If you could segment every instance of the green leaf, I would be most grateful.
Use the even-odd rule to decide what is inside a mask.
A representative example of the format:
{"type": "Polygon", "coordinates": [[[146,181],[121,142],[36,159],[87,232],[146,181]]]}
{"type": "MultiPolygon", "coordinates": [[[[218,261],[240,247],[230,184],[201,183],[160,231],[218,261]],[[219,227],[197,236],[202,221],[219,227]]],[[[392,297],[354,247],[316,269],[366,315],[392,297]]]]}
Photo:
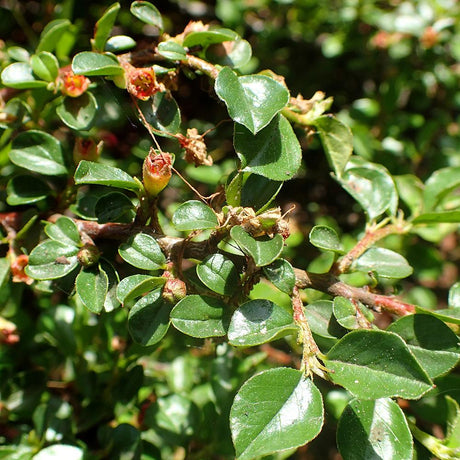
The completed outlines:
{"type": "Polygon", "coordinates": [[[218,65],[237,69],[243,67],[250,61],[252,54],[251,46],[249,42],[238,37],[236,40],[226,43],[226,45],[217,44],[209,46],[206,50],[205,54],[206,56],[206,60],[218,65]]]}
{"type": "Polygon", "coordinates": [[[399,279],[404,278],[412,274],[413,269],[404,257],[395,252],[385,248],[371,247],[353,263],[352,267],[356,270],[360,270],[366,272],[375,272],[379,277],[399,279]]]}
{"type": "Polygon", "coordinates": [[[211,30],[192,32],[187,34],[183,42],[183,46],[190,48],[197,46],[201,46],[202,48],[206,48],[213,44],[217,44],[229,41],[233,41],[239,38],[238,34],[232,30],[223,28],[209,29],[211,30]]]}
{"type": "Polygon", "coordinates": [[[35,172],[46,175],[63,175],[68,173],[59,141],[52,136],[42,131],[32,130],[20,133],[13,141],[12,148],[9,154],[11,161],[16,165],[35,172]]]}
{"type": "Polygon", "coordinates": [[[31,56],[30,63],[34,74],[38,76],[42,80],[44,80],[48,82],[55,81],[58,75],[59,71],[59,63],[56,57],[48,51],[43,51],[38,54],[31,56]]]}
{"type": "Polygon", "coordinates": [[[140,274],[125,277],[117,286],[117,298],[121,304],[127,303],[138,297],[139,297],[161,286],[166,282],[166,278],[140,274]]]}
{"type": "Polygon", "coordinates": [[[294,334],[298,329],[293,320],[292,314],[287,311],[283,308],[266,299],[256,299],[245,303],[238,308],[233,315],[228,330],[228,337],[230,345],[239,346],[253,346],[262,344],[290,334],[294,334]]]}
{"type": "Polygon", "coordinates": [[[367,399],[375,399],[385,397],[400,397],[406,399],[417,399],[433,387],[432,382],[401,338],[394,333],[374,330],[358,330],[350,332],[334,345],[328,353],[325,362],[326,368],[332,371],[329,375],[333,383],[343,386],[358,398],[367,399]]]}
{"type": "Polygon", "coordinates": [[[320,249],[325,250],[332,251],[339,254],[343,254],[344,252],[343,247],[336,232],[333,228],[323,225],[314,226],[309,235],[309,239],[311,244],[320,249]]]}
{"type": "Polygon", "coordinates": [[[48,23],[43,30],[40,36],[40,40],[38,45],[36,49],[37,54],[44,51],[52,52],[56,47],[60,39],[65,32],[71,27],[71,22],[67,19],[57,19],[48,23]]]}
{"type": "Polygon", "coordinates": [[[84,160],[82,160],[79,164],[75,172],[75,182],[77,185],[86,184],[104,185],[114,187],[135,191],[139,191],[141,186],[139,182],[135,180],[123,170],[107,165],[84,160]]]}
{"type": "Polygon", "coordinates": [[[108,289],[108,278],[105,272],[99,269],[99,267],[90,267],[81,270],[76,279],[76,283],[75,285],[77,294],[84,306],[94,313],[100,313],[104,307],[105,302],[108,289]]]}
{"type": "Polygon", "coordinates": [[[360,324],[357,317],[357,308],[350,299],[344,297],[338,296],[333,299],[333,310],[334,316],[339,324],[343,327],[350,330],[356,329],[360,328],[360,324]]]}
{"type": "Polygon", "coordinates": [[[8,101],[3,108],[2,111],[5,115],[4,116],[8,121],[0,122],[0,128],[6,129],[11,128],[16,129],[24,125],[31,120],[32,111],[29,105],[18,97],[16,97],[9,100],[8,101]]]}
{"type": "Polygon", "coordinates": [[[131,4],[130,10],[133,15],[142,21],[150,25],[156,26],[160,32],[163,30],[163,22],[162,17],[160,13],[157,8],[147,1],[136,1],[131,4]]]}
{"type": "Polygon", "coordinates": [[[70,445],[60,444],[54,444],[43,449],[35,455],[33,456],[33,460],[60,460],[64,458],[67,460],[84,460],[85,456],[84,451],[79,447],[74,446],[70,445]]]}
{"type": "Polygon", "coordinates": [[[79,249],[74,246],[69,246],[57,241],[51,240],[47,240],[35,247],[32,251],[29,257],[29,264],[25,270],[26,274],[32,278],[38,280],[55,279],[63,277],[75,269],[78,265],[77,253],[79,249]]]}
{"type": "Polygon", "coordinates": [[[96,23],[94,30],[94,37],[92,40],[92,45],[94,50],[100,52],[104,51],[105,45],[110,35],[120,8],[120,4],[117,2],[107,8],[104,13],[101,17],[96,23]]]}
{"type": "Polygon", "coordinates": [[[65,96],[62,101],[56,108],[56,114],[60,117],[61,121],[74,130],[87,130],[91,125],[96,115],[98,104],[93,94],[87,91],[77,98],[65,96]]]}
{"type": "Polygon", "coordinates": [[[5,67],[1,74],[1,80],[3,85],[17,89],[26,89],[43,88],[47,86],[48,82],[40,80],[37,80],[33,74],[32,67],[28,63],[22,62],[16,62],[5,67]]]}
{"type": "Polygon", "coordinates": [[[8,182],[6,190],[7,194],[7,203],[12,206],[34,203],[42,200],[51,194],[51,190],[47,183],[38,177],[27,175],[20,175],[14,177],[8,182]]]}
{"type": "Polygon", "coordinates": [[[263,272],[267,279],[274,284],[277,288],[286,293],[290,295],[295,285],[296,279],[293,267],[289,262],[283,259],[277,259],[269,265],[263,267],[263,272]]]}
{"type": "Polygon", "coordinates": [[[124,35],[117,35],[109,38],[105,45],[105,51],[113,53],[117,53],[126,51],[135,47],[137,42],[132,38],[128,36],[124,35]]]}
{"type": "Polygon", "coordinates": [[[97,76],[106,76],[121,75],[123,71],[116,58],[108,54],[103,54],[85,51],[74,56],[72,63],[72,70],[76,75],[97,76]]]}
{"type": "Polygon", "coordinates": [[[393,332],[402,337],[419,362],[430,378],[435,378],[451,370],[457,363],[460,358],[460,347],[456,334],[442,321],[431,315],[423,314],[416,314],[403,317],[388,327],[387,331],[393,332]]]}
{"type": "Polygon", "coordinates": [[[226,333],[228,322],[226,311],[227,307],[220,299],[205,296],[193,295],[189,295],[177,303],[171,313],[171,321],[174,327],[185,334],[195,337],[200,338],[224,336],[226,333]]]}
{"type": "Polygon", "coordinates": [[[438,212],[424,213],[418,216],[411,221],[412,224],[428,224],[451,223],[460,223],[460,211],[440,211],[438,212]]]}
{"type": "Polygon", "coordinates": [[[181,120],[181,115],[180,110],[175,100],[172,95],[165,92],[159,92],[154,95],[152,99],[148,101],[140,103],[140,107],[148,123],[152,125],[156,129],[165,133],[165,135],[174,134],[180,130],[181,120]]]}
{"type": "Polygon", "coordinates": [[[147,270],[157,270],[165,267],[166,259],[159,246],[155,238],[145,233],[139,233],[129,238],[127,242],[120,245],[119,250],[120,256],[127,262],[140,269],[147,270]]]}
{"type": "Polygon", "coordinates": [[[77,247],[81,245],[81,237],[78,228],[73,220],[66,216],[62,216],[57,219],[55,223],[47,223],[44,230],[47,236],[53,240],[65,244],[69,246],[73,246],[77,247]]]}
{"type": "Polygon", "coordinates": [[[234,226],[230,232],[231,236],[245,254],[252,257],[257,266],[261,267],[269,264],[275,260],[281,253],[284,245],[284,241],[280,234],[276,234],[273,238],[265,237],[261,237],[257,239],[254,238],[245,231],[242,227],[234,226]]]}
{"type": "Polygon", "coordinates": [[[301,151],[299,142],[289,122],[281,115],[277,115],[269,124],[256,135],[254,135],[242,125],[235,124],[234,141],[235,149],[242,163],[242,170],[245,171],[256,173],[275,181],[284,181],[292,178],[300,167],[301,159],[301,151]]]}
{"type": "Polygon", "coordinates": [[[260,456],[303,445],[315,438],[321,430],[323,422],[324,413],[321,394],[315,385],[298,370],[287,368],[275,368],[257,374],[244,383],[235,397],[230,414],[230,426],[238,460],[249,460],[260,456]]]}
{"type": "Polygon", "coordinates": [[[279,111],[285,107],[289,99],[289,92],[282,84],[267,76],[261,75],[251,75],[239,77],[229,67],[224,67],[219,73],[215,83],[215,90],[220,99],[224,101],[227,106],[229,114],[233,120],[245,126],[254,135],[270,123],[273,118],[279,111]]]}
{"type": "Polygon", "coordinates": [[[417,307],[416,310],[417,313],[423,313],[430,314],[443,321],[449,323],[456,324],[460,324],[460,308],[451,308],[434,310],[430,310],[424,309],[420,307],[417,307]]]}
{"type": "Polygon", "coordinates": [[[448,167],[436,170],[428,179],[425,184],[425,187],[423,193],[425,209],[427,211],[435,210],[434,209],[444,197],[453,190],[460,186],[460,166],[448,167]]]}
{"type": "Polygon", "coordinates": [[[9,46],[6,51],[8,55],[12,60],[22,62],[29,62],[30,59],[30,55],[28,51],[24,48],[19,46],[9,46]]]}
{"type": "Polygon", "coordinates": [[[0,289],[7,283],[9,279],[10,269],[10,261],[5,257],[1,258],[0,259],[0,289]]]}
{"type": "Polygon", "coordinates": [[[161,289],[156,289],[143,297],[136,303],[130,311],[128,319],[128,328],[132,338],[137,343],[144,346],[150,346],[159,342],[165,335],[169,327],[169,316],[171,309],[171,305],[162,300],[161,289]]]}
{"type": "Polygon", "coordinates": [[[386,398],[382,398],[375,401],[352,400],[345,409],[339,421],[337,432],[337,444],[340,452],[344,459],[353,460],[386,459],[413,460],[413,445],[412,436],[403,412],[396,402],[386,398]]]}
{"type": "Polygon", "coordinates": [[[117,191],[105,194],[99,198],[95,204],[94,211],[99,223],[118,222],[128,223],[132,221],[135,215],[134,206],[131,200],[123,193],[117,191]]]}
{"type": "Polygon", "coordinates": [[[168,60],[174,61],[178,61],[186,59],[186,50],[181,45],[176,42],[172,40],[161,42],[158,46],[158,53],[168,60]]]}
{"type": "Polygon", "coordinates": [[[233,295],[238,285],[239,277],[235,266],[232,261],[223,255],[218,253],[219,254],[213,254],[207,257],[196,267],[196,271],[199,278],[208,288],[217,293],[222,295],[229,296],[233,295]]]}
{"type": "Polygon", "coordinates": [[[353,150],[353,137],[350,128],[332,116],[320,116],[314,120],[313,124],[318,131],[330,166],[339,179],[342,175],[353,150]]]}
{"type": "Polygon", "coordinates": [[[104,259],[100,259],[99,267],[102,273],[103,271],[107,277],[108,281],[108,289],[107,294],[105,298],[104,305],[104,309],[106,312],[110,312],[114,310],[120,306],[120,302],[118,300],[116,296],[116,290],[119,282],[119,278],[117,273],[114,268],[109,262],[104,259]]]}
{"type": "Polygon", "coordinates": [[[451,287],[449,291],[448,304],[451,308],[459,308],[460,306],[460,282],[457,282],[451,287]]]}
{"type": "Polygon", "coordinates": [[[201,202],[196,200],[190,200],[180,205],[173,214],[172,221],[173,226],[178,230],[184,231],[208,229],[214,228],[218,226],[218,222],[217,217],[213,210],[208,206],[201,202]]]}

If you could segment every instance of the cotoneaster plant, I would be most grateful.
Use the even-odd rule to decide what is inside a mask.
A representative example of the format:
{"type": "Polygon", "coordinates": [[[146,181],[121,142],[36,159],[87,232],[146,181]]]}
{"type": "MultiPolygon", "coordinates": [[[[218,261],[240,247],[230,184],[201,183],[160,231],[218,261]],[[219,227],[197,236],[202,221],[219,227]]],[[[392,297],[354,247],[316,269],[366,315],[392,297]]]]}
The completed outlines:
{"type": "Polygon", "coordinates": [[[459,359],[460,285],[451,286],[448,308],[433,311],[388,294],[393,286],[414,273],[410,263],[395,249],[416,237],[458,230],[460,171],[458,165],[433,171],[426,181],[395,178],[385,167],[353,154],[352,132],[329,111],[333,100],[319,91],[312,96],[292,95],[284,79],[269,70],[245,74],[252,55],[251,45],[232,30],[193,20],[176,36],[166,34],[161,14],[149,1],[131,3],[132,20],[148,25],[148,37],[113,35],[121,6],[114,2],[97,21],[87,50],[72,54],[79,30],[67,19],[55,19],[45,26],[34,51],[8,46],[1,75],[1,164],[5,198],[0,215],[2,231],[0,349],[0,458],[197,458],[287,458],[317,437],[325,426],[336,429],[336,446],[344,459],[406,459],[435,457],[450,460],[460,457],[460,408],[451,390],[460,384],[454,369],[459,359]],[[331,171],[330,181],[338,183],[360,205],[366,221],[359,240],[342,239],[338,228],[323,224],[311,226],[308,243],[322,252],[320,269],[308,271],[289,262],[290,209],[283,213],[275,201],[285,182],[301,175],[303,147],[310,140],[319,138],[331,171]],[[208,111],[223,117],[211,121],[181,120],[181,83],[200,78],[204,103],[216,105],[208,111]],[[114,112],[125,111],[138,132],[133,151],[123,156],[111,143],[120,118],[114,112]],[[432,420],[444,434],[441,440],[425,421],[430,405],[443,408],[432,420]],[[227,148],[208,150],[208,141],[227,148]]]}

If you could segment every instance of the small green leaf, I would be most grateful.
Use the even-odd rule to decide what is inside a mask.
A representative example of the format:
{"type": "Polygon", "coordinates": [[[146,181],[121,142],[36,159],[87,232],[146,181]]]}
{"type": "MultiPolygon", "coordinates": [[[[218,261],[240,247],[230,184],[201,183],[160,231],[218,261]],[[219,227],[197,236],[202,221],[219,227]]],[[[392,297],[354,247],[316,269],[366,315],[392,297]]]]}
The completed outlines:
{"type": "Polygon", "coordinates": [[[163,30],[163,22],[162,17],[160,13],[156,7],[147,1],[136,1],[131,4],[130,10],[132,14],[140,20],[150,25],[156,26],[160,32],[163,30]]]}
{"type": "Polygon", "coordinates": [[[6,189],[7,193],[7,203],[12,206],[34,203],[43,200],[52,193],[50,188],[46,182],[45,182],[39,177],[27,175],[21,175],[13,177],[8,183],[6,189]]]}
{"type": "Polygon", "coordinates": [[[266,299],[256,299],[245,303],[238,308],[232,316],[228,331],[228,337],[230,345],[239,346],[253,346],[262,344],[279,338],[289,334],[293,334],[297,332],[297,327],[293,322],[293,318],[291,314],[283,308],[266,299]]]}
{"type": "Polygon", "coordinates": [[[11,64],[4,68],[1,74],[1,80],[3,85],[17,89],[26,89],[43,88],[48,85],[48,81],[38,80],[36,79],[33,73],[32,68],[29,63],[21,62],[17,62],[12,64],[11,64]]]}
{"type": "Polygon", "coordinates": [[[165,257],[160,248],[155,238],[145,233],[139,233],[129,238],[127,242],[120,245],[119,250],[119,254],[125,261],[138,268],[146,270],[157,270],[163,268],[166,262],[165,257]]]}
{"type": "Polygon", "coordinates": [[[30,62],[33,71],[40,79],[48,82],[55,81],[58,75],[59,71],[59,63],[56,57],[48,51],[43,51],[38,54],[32,56],[30,62]]]}
{"type": "Polygon", "coordinates": [[[134,206],[131,200],[123,193],[117,191],[105,194],[98,199],[94,208],[95,214],[99,223],[116,222],[128,223],[132,221],[135,215],[134,206]]]}
{"type": "Polygon", "coordinates": [[[91,125],[96,115],[98,105],[96,100],[92,93],[86,92],[77,98],[71,97],[64,97],[61,103],[56,108],[56,112],[62,121],[64,123],[69,127],[75,130],[87,130],[91,125]]]}
{"type": "Polygon", "coordinates": [[[217,44],[207,47],[205,54],[206,54],[206,60],[219,65],[237,69],[243,67],[250,61],[252,54],[251,46],[249,42],[238,37],[236,40],[226,43],[226,45],[217,44]]]}
{"type": "Polygon", "coordinates": [[[213,210],[208,206],[201,202],[196,200],[190,200],[180,205],[174,213],[172,219],[172,223],[177,230],[185,231],[194,230],[210,229],[218,226],[218,222],[217,217],[213,210]]]}
{"type": "Polygon", "coordinates": [[[444,197],[453,190],[460,186],[460,166],[448,167],[436,170],[428,179],[425,184],[425,187],[423,193],[425,209],[427,211],[435,210],[434,209],[444,197]]]}
{"type": "Polygon", "coordinates": [[[235,266],[231,260],[221,254],[212,254],[203,260],[196,268],[197,275],[200,279],[208,288],[217,293],[222,295],[229,296],[233,295],[238,284],[238,273],[235,266]]]}
{"type": "Polygon", "coordinates": [[[46,447],[39,452],[33,456],[33,460],[57,460],[65,458],[67,460],[84,460],[85,456],[84,450],[76,446],[61,444],[55,444],[50,446],[46,447]]]}
{"type": "Polygon", "coordinates": [[[117,35],[109,38],[105,45],[105,51],[113,53],[118,53],[126,51],[135,47],[137,42],[132,38],[128,36],[124,35],[117,35]]]}
{"type": "Polygon", "coordinates": [[[234,141],[235,149],[242,163],[242,170],[259,174],[271,180],[278,181],[285,181],[292,178],[299,168],[301,161],[301,151],[299,142],[289,122],[282,115],[278,115],[273,118],[269,124],[256,135],[254,135],[242,125],[235,124],[234,141]]]}
{"type": "Polygon", "coordinates": [[[314,120],[313,125],[317,128],[330,166],[333,170],[337,177],[341,177],[353,150],[353,137],[350,128],[332,116],[320,116],[314,120]]]}
{"type": "Polygon", "coordinates": [[[263,267],[263,271],[268,280],[272,282],[277,288],[286,293],[290,295],[295,285],[296,279],[294,271],[292,265],[287,261],[283,259],[278,259],[269,265],[263,267]]]}
{"type": "Polygon", "coordinates": [[[340,296],[336,296],[333,301],[333,310],[334,316],[339,324],[343,327],[349,330],[358,329],[360,328],[360,324],[358,320],[357,313],[357,308],[350,299],[340,296]]]}
{"type": "Polygon", "coordinates": [[[32,130],[20,133],[13,141],[12,148],[9,154],[12,162],[16,165],[35,172],[46,175],[63,175],[68,172],[65,163],[64,158],[59,141],[52,136],[42,131],[32,130]]]}
{"type": "Polygon", "coordinates": [[[132,338],[137,343],[144,346],[150,346],[159,342],[165,335],[169,327],[169,317],[171,305],[162,300],[161,289],[156,289],[143,297],[136,303],[130,311],[128,319],[128,328],[132,338]]]}
{"type": "Polygon", "coordinates": [[[148,101],[140,103],[140,107],[148,123],[152,125],[156,129],[165,133],[166,136],[177,133],[180,129],[181,121],[181,113],[176,101],[171,95],[165,92],[158,92],[148,101]]]}
{"type": "Polygon", "coordinates": [[[395,333],[402,337],[419,362],[430,378],[435,378],[451,370],[457,363],[460,358],[460,347],[457,336],[445,323],[432,315],[420,314],[416,314],[400,318],[399,320],[389,326],[387,330],[395,333]]]}
{"type": "Polygon", "coordinates": [[[158,53],[168,60],[174,61],[178,61],[186,59],[186,51],[181,45],[176,42],[172,40],[161,42],[158,46],[158,53]]]}
{"type": "Polygon", "coordinates": [[[43,30],[40,36],[40,40],[38,45],[36,49],[37,54],[44,51],[52,52],[56,47],[60,39],[65,32],[71,27],[71,22],[67,19],[57,19],[48,23],[43,30]]]}
{"type": "Polygon", "coordinates": [[[220,99],[224,101],[227,106],[229,114],[234,121],[243,125],[254,135],[270,123],[276,114],[285,107],[289,99],[289,92],[282,84],[267,76],[261,75],[251,75],[239,77],[229,67],[224,67],[219,73],[215,83],[215,90],[220,99]]]}
{"type": "Polygon", "coordinates": [[[7,283],[9,279],[10,269],[10,261],[5,257],[1,258],[0,259],[0,289],[7,283]]]}
{"type": "Polygon", "coordinates": [[[9,46],[6,51],[8,55],[12,60],[22,62],[29,62],[30,58],[30,54],[29,53],[25,48],[17,46],[9,46]]]}
{"type": "Polygon", "coordinates": [[[99,269],[99,267],[90,267],[81,270],[76,279],[76,283],[75,285],[77,294],[84,306],[94,313],[100,313],[104,307],[106,297],[108,290],[108,278],[105,272],[99,269]]]}
{"type": "Polygon", "coordinates": [[[451,223],[460,223],[460,211],[440,211],[438,212],[424,213],[418,216],[411,221],[412,224],[428,224],[451,223]]]}
{"type": "Polygon", "coordinates": [[[94,37],[92,40],[92,45],[94,50],[100,52],[104,51],[105,45],[110,35],[120,8],[120,4],[117,2],[107,8],[104,13],[96,23],[94,30],[94,37]]]}
{"type": "Polygon", "coordinates": [[[130,301],[164,285],[166,278],[140,274],[125,277],[118,285],[116,294],[119,301],[123,304],[130,302],[130,301]]]}
{"type": "Polygon", "coordinates": [[[97,76],[106,76],[121,75],[123,71],[116,58],[108,54],[103,54],[85,51],[74,56],[72,63],[72,70],[76,75],[97,76]]]}
{"type": "Polygon", "coordinates": [[[226,311],[227,307],[220,299],[205,296],[193,295],[189,295],[176,304],[171,313],[171,321],[174,327],[185,334],[195,337],[200,338],[224,336],[226,333],[228,322],[226,311]]]}
{"type": "Polygon", "coordinates": [[[62,216],[57,219],[55,223],[47,223],[44,230],[47,236],[53,240],[60,242],[69,246],[73,246],[77,247],[81,245],[81,237],[78,228],[73,220],[66,216],[62,216]]]}
{"type": "Polygon", "coordinates": [[[350,332],[334,345],[328,353],[325,362],[326,368],[332,371],[329,375],[333,383],[343,386],[358,398],[367,399],[375,399],[385,397],[399,397],[407,399],[417,399],[433,387],[432,382],[401,338],[394,333],[374,330],[358,330],[350,332]]]}
{"type": "Polygon", "coordinates": [[[343,254],[344,252],[343,247],[336,232],[333,228],[323,225],[314,226],[309,235],[309,239],[312,245],[320,249],[325,250],[332,251],[336,253],[343,254]]]}
{"type": "Polygon", "coordinates": [[[352,400],[347,406],[341,416],[337,430],[337,442],[339,450],[344,459],[351,460],[386,459],[413,460],[413,445],[412,436],[403,412],[396,402],[386,398],[373,401],[352,400]]]}
{"type": "Polygon", "coordinates": [[[269,264],[275,260],[281,253],[284,245],[284,241],[280,234],[276,234],[273,238],[263,237],[256,239],[249,235],[242,227],[236,226],[231,229],[230,235],[245,254],[252,257],[257,266],[261,267],[269,264]]]}
{"type": "Polygon", "coordinates": [[[104,305],[104,309],[106,312],[110,312],[114,310],[120,306],[120,302],[118,300],[116,296],[116,290],[119,282],[119,278],[117,273],[114,268],[109,262],[104,259],[100,259],[99,267],[102,273],[103,271],[107,277],[108,281],[108,289],[107,294],[105,298],[104,305]]]}
{"type": "Polygon", "coordinates": [[[460,308],[451,308],[434,310],[430,310],[424,309],[420,307],[417,307],[416,310],[417,313],[423,313],[430,314],[443,321],[449,323],[456,324],[460,324],[460,308]]]}
{"type": "Polygon", "coordinates": [[[460,306],[460,282],[457,282],[451,287],[449,291],[448,304],[451,308],[459,308],[460,306]]]}
{"type": "Polygon", "coordinates": [[[315,385],[298,370],[287,368],[275,368],[257,374],[244,383],[235,397],[230,414],[230,426],[237,456],[239,460],[249,460],[261,456],[303,445],[315,438],[321,430],[323,422],[324,413],[321,394],[315,385]]]}
{"type": "Polygon", "coordinates": [[[75,182],[77,185],[86,184],[90,184],[103,185],[135,191],[140,191],[140,184],[124,171],[118,168],[107,165],[84,160],[82,160],[79,164],[75,173],[75,182]]]}
{"type": "Polygon", "coordinates": [[[16,97],[9,100],[8,101],[3,108],[2,111],[5,115],[4,115],[8,121],[4,120],[3,122],[0,122],[0,127],[6,129],[12,128],[16,129],[26,124],[31,118],[32,110],[28,104],[21,99],[16,97]]]}
{"type": "Polygon", "coordinates": [[[399,279],[404,278],[412,274],[413,270],[405,258],[399,254],[386,248],[371,247],[354,262],[352,266],[355,270],[359,270],[367,272],[375,272],[379,277],[399,279]]]}
{"type": "Polygon", "coordinates": [[[233,41],[239,38],[238,34],[232,30],[223,28],[209,29],[211,30],[192,32],[186,35],[183,42],[183,46],[190,48],[197,46],[201,46],[202,48],[206,48],[213,44],[217,44],[229,41],[233,41]]]}

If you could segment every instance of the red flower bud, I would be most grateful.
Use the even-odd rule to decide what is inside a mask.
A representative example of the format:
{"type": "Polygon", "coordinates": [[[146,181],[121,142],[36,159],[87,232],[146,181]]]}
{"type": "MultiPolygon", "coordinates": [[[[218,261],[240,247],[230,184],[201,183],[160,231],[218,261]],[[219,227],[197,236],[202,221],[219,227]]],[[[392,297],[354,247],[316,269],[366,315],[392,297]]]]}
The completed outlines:
{"type": "Polygon", "coordinates": [[[94,140],[88,138],[84,138],[78,137],[75,141],[73,152],[74,163],[77,164],[82,160],[95,161],[99,158],[101,152],[102,146],[102,141],[97,144],[94,140]]]}
{"type": "Polygon", "coordinates": [[[62,81],[61,92],[65,95],[72,97],[78,97],[82,95],[88,88],[90,84],[90,80],[82,75],[76,75],[71,71],[67,71],[62,77],[62,81]]]}
{"type": "Polygon", "coordinates": [[[33,279],[32,279],[26,274],[24,270],[28,263],[28,255],[23,254],[16,257],[14,257],[10,265],[11,269],[12,277],[12,282],[23,283],[29,285],[33,283],[33,279]]]}
{"type": "Polygon", "coordinates": [[[175,304],[181,300],[186,296],[186,284],[181,280],[177,278],[168,278],[164,286],[162,295],[163,299],[170,303],[175,304]]]}
{"type": "Polygon", "coordinates": [[[143,181],[144,187],[148,195],[153,196],[157,196],[166,186],[168,184],[172,174],[172,158],[171,154],[166,152],[158,153],[157,154],[152,148],[144,161],[143,166],[143,181]]]}

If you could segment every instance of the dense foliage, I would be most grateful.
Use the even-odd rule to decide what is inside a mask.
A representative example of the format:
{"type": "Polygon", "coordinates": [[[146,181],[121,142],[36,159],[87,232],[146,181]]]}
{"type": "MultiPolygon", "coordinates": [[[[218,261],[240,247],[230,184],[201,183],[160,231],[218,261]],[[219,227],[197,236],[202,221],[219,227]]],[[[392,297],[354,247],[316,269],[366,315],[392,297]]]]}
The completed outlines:
{"type": "Polygon", "coordinates": [[[61,1],[1,3],[0,180],[0,459],[206,459],[305,458],[386,459],[460,458],[460,377],[456,368],[459,359],[460,301],[458,230],[460,219],[460,129],[459,110],[460,7],[454,0],[318,2],[314,1],[218,0],[215,5],[199,2],[134,2],[130,5],[61,1]]]}

